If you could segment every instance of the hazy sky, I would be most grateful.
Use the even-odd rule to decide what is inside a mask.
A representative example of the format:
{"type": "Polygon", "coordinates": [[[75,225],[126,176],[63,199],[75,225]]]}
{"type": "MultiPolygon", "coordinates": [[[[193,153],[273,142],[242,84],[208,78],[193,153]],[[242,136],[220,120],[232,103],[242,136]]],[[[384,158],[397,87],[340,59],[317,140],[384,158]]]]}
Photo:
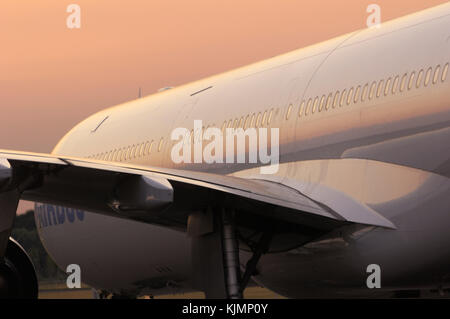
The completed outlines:
{"type": "MultiPolygon", "coordinates": [[[[370,0],[318,0],[310,1],[288,0],[155,0],[147,1],[129,0],[125,1],[105,0],[1,0],[0,8],[0,148],[42,152],[50,152],[59,139],[72,127],[86,117],[106,107],[136,98],[140,86],[146,96],[163,87],[175,86],[316,43],[366,26],[368,4],[377,3],[381,8],[381,19],[385,21],[446,2],[441,0],[370,0]],[[74,3],[81,7],[81,29],[70,29],[66,27],[67,6],[74,3]]],[[[31,207],[22,204],[19,211],[31,207]]]]}

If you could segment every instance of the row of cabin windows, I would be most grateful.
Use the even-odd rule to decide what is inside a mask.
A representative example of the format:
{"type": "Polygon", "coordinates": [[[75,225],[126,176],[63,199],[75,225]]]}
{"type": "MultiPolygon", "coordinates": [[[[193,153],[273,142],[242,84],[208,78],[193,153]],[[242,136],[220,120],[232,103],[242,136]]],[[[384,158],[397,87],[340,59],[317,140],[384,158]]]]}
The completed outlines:
{"type": "MultiPolygon", "coordinates": [[[[252,127],[255,128],[267,126],[271,124],[274,114],[274,108],[261,112],[246,115],[239,118],[232,119],[224,121],[221,127],[222,134],[225,135],[227,128],[232,128],[234,129],[241,128],[245,130],[252,127]]],[[[188,136],[186,136],[187,140],[191,143],[196,139],[200,138],[200,130],[194,136],[194,131],[192,128],[188,136]]],[[[210,127],[214,128],[216,124],[212,124],[202,128],[203,132],[210,127]]]]}
{"type": "MultiPolygon", "coordinates": [[[[437,84],[439,81],[444,82],[447,76],[449,67],[449,62],[442,68],[438,64],[435,68],[429,67],[425,72],[423,68],[417,72],[405,73],[401,76],[390,77],[385,80],[383,79],[377,82],[367,83],[362,86],[358,85],[356,88],[352,87],[349,90],[345,89],[342,92],[338,91],[330,93],[327,95],[318,96],[301,101],[298,114],[299,117],[306,116],[311,113],[326,111],[332,108],[340,107],[354,103],[362,102],[376,98],[380,98],[384,93],[384,97],[390,94],[394,94],[415,88],[426,87],[431,84],[437,84]]],[[[289,104],[286,114],[286,120],[289,119],[293,109],[293,105],[289,104]]]]}
{"type": "MultiPolygon", "coordinates": [[[[92,158],[94,159],[115,162],[119,162],[126,161],[150,155],[152,152],[154,141],[152,140],[151,142],[149,141],[134,145],[117,149],[107,152],[97,154],[92,156],[88,156],[88,158],[92,158]]],[[[162,137],[158,143],[157,152],[161,152],[164,141],[162,137]]]]}
{"type": "MultiPolygon", "coordinates": [[[[122,162],[150,155],[153,147],[154,142],[153,139],[150,143],[149,141],[143,143],[126,147],[107,152],[96,154],[92,156],[88,156],[88,158],[92,158],[97,160],[101,160],[115,162],[122,162]]],[[[221,129],[224,135],[226,128],[243,128],[244,130],[250,127],[256,127],[254,128],[263,127],[271,123],[273,116],[274,108],[264,111],[263,113],[259,112],[258,114],[254,113],[251,115],[247,115],[240,118],[232,119],[224,122],[221,129]]],[[[160,152],[164,142],[164,138],[161,138],[159,142],[157,151],[160,152]]],[[[194,132],[193,128],[190,132],[189,140],[190,142],[194,141],[194,132]]],[[[215,124],[206,126],[206,128],[215,127],[215,124]]],[[[205,131],[205,127],[201,128],[205,131]]]]}
{"type": "Polygon", "coordinates": [[[221,129],[223,134],[225,134],[225,129],[228,128],[235,128],[233,129],[241,128],[245,130],[248,128],[255,128],[262,127],[270,125],[273,118],[274,110],[273,108],[262,113],[261,112],[245,115],[247,116],[242,116],[239,120],[238,118],[229,120],[224,122],[221,129]]]}

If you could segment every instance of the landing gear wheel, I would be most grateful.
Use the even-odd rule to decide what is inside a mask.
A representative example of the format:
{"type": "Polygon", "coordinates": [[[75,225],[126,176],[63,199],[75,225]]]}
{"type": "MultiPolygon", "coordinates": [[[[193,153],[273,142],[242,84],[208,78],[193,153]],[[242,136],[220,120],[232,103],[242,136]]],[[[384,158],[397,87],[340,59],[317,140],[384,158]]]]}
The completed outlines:
{"type": "Polygon", "coordinates": [[[38,284],[37,279],[33,265],[27,254],[19,244],[11,238],[9,240],[5,256],[0,261],[0,298],[9,298],[36,299],[38,296],[38,284]]]}

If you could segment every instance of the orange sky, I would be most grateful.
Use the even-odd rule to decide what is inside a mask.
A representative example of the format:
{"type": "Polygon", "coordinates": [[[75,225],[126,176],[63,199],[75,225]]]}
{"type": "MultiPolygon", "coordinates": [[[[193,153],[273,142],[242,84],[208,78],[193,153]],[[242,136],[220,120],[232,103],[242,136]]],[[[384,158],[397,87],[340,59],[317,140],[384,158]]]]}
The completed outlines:
{"type": "MultiPolygon", "coordinates": [[[[318,42],[364,27],[367,19],[366,7],[373,2],[381,6],[382,22],[446,2],[441,0],[341,0],[316,0],[312,1],[286,0],[175,0],[129,0],[125,1],[111,0],[1,0],[0,8],[0,148],[44,152],[49,152],[61,137],[78,122],[96,111],[137,97],[139,87],[143,88],[144,95],[151,94],[161,87],[178,85],[318,42]],[[66,8],[71,2],[81,6],[81,29],[67,29],[66,24],[66,8]]],[[[29,204],[22,204],[19,211],[29,208],[29,204]]]]}

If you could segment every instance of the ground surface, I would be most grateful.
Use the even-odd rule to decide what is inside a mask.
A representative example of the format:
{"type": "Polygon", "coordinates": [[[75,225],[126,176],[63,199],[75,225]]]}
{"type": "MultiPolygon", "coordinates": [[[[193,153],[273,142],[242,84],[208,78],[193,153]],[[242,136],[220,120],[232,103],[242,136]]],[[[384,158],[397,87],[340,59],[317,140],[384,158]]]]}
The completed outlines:
{"type": "MultiPolygon", "coordinates": [[[[93,293],[91,288],[83,285],[80,289],[68,289],[64,283],[46,283],[40,285],[39,294],[39,299],[93,299],[93,293]]],[[[245,299],[279,299],[283,297],[276,294],[267,289],[258,287],[249,287],[244,292],[245,299]]],[[[204,294],[200,292],[196,292],[192,293],[169,295],[156,296],[155,299],[200,299],[204,298],[204,294]]]]}

